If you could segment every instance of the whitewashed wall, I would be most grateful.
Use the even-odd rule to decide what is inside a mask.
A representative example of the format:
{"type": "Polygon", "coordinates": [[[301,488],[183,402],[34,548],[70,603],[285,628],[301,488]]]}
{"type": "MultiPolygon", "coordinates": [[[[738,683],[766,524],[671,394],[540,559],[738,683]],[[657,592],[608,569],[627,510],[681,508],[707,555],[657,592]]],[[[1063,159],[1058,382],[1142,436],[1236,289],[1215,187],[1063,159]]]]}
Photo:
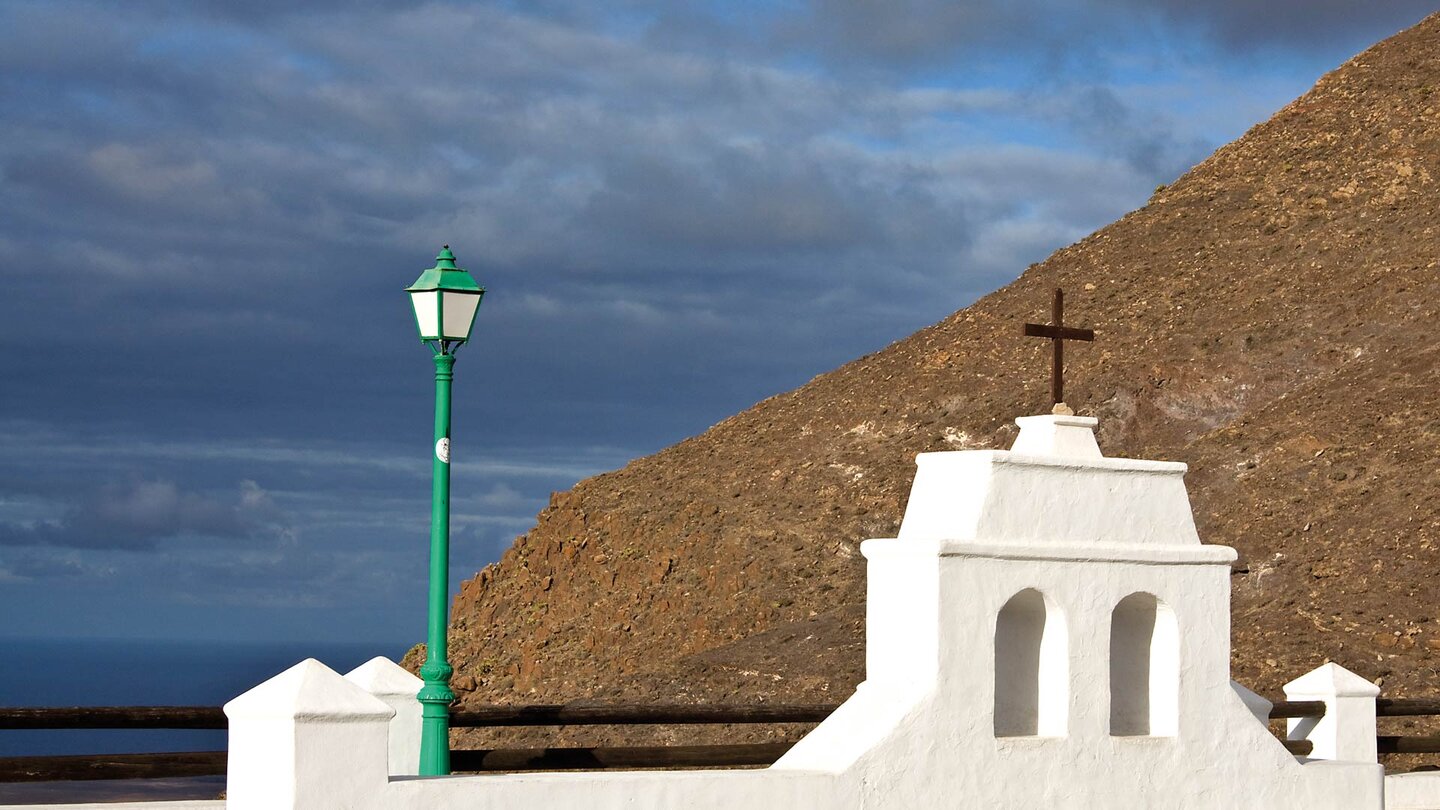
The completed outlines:
{"type": "Polygon", "coordinates": [[[981,451],[923,454],[899,538],[868,541],[867,680],[841,708],[768,770],[525,774],[422,778],[398,776],[390,747],[405,745],[403,729],[392,728],[393,708],[314,661],[303,663],[226,706],[231,719],[231,809],[244,810],[291,808],[653,808],[907,808],[1227,808],[1377,810],[1383,806],[1382,768],[1346,746],[1345,724],[1363,720],[1363,703],[1345,703],[1338,729],[1294,728],[1291,736],[1313,738],[1321,760],[1292,757],[1265,728],[1263,701],[1229,680],[1229,548],[1201,545],[1195,532],[1179,464],[1102,458],[1093,438],[1094,419],[1047,415],[1022,419],[1017,452],[981,451]],[[1111,704],[1112,642],[1117,659],[1118,705],[1111,704]],[[997,627],[1008,636],[999,643],[1000,677],[997,689],[997,627]]]}

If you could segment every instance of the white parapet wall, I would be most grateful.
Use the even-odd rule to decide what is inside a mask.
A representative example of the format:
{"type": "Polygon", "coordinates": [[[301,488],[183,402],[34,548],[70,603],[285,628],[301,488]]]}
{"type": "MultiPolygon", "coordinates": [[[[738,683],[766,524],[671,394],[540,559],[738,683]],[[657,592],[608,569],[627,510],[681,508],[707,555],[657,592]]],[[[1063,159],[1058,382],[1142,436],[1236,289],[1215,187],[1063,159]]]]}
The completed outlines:
{"type": "Polygon", "coordinates": [[[1440,772],[1431,771],[1386,775],[1385,780],[1385,810],[1440,810],[1440,772]]]}
{"type": "MultiPolygon", "coordinates": [[[[1332,665],[1297,681],[1306,696],[1336,704],[1332,725],[1293,726],[1291,736],[1312,740],[1317,756],[1297,759],[1266,729],[1267,703],[1229,678],[1229,548],[1202,544],[1194,530],[1181,464],[1104,458],[1093,438],[1094,419],[1058,415],[1022,419],[1015,450],[923,454],[898,538],[867,540],[867,679],[851,698],[770,768],[751,770],[512,774],[426,778],[395,775],[412,760],[405,728],[417,721],[315,661],[307,661],[227,705],[231,721],[230,810],[344,809],[409,810],[548,808],[558,810],[752,809],[756,810],[1137,808],[1295,810],[1382,810],[1387,786],[1375,757],[1356,742],[1366,721],[1362,680],[1332,665]]],[[[1372,694],[1367,733],[1375,734],[1372,694]]]]}

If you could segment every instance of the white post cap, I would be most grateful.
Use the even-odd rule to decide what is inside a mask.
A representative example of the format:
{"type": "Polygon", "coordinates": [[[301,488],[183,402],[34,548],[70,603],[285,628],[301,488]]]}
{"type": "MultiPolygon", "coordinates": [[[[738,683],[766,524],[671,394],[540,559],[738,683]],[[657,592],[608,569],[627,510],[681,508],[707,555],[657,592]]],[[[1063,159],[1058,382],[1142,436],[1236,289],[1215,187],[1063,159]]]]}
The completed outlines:
{"type": "Polygon", "coordinates": [[[384,656],[377,656],[349,672],[344,677],[377,697],[398,696],[414,699],[423,685],[422,680],[384,656]]]}
{"type": "Polygon", "coordinates": [[[1010,449],[1012,453],[1041,456],[1056,456],[1074,458],[1103,458],[1092,429],[1099,423],[1097,418],[1058,414],[1018,417],[1015,421],[1020,428],[1020,433],[1010,449]]]}
{"type": "Polygon", "coordinates": [[[1328,662],[1284,685],[1283,689],[1288,698],[1297,700],[1300,696],[1322,698],[1327,696],[1376,698],[1380,693],[1380,689],[1373,683],[1339,665],[1332,662],[1328,662]]]}
{"type": "Polygon", "coordinates": [[[388,705],[312,657],[301,662],[224,704],[224,713],[231,719],[248,717],[290,718],[304,720],[373,717],[388,719],[395,713],[388,705]]]}

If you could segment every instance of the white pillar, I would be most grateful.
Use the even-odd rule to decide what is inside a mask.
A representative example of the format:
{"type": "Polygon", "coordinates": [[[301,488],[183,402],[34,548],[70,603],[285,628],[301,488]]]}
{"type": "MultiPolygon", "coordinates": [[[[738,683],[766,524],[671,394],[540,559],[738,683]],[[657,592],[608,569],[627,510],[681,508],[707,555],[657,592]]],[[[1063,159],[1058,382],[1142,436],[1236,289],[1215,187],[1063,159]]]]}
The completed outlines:
{"type": "Polygon", "coordinates": [[[378,656],[348,673],[344,677],[391,707],[396,712],[389,724],[389,775],[418,775],[419,763],[422,722],[422,707],[417,698],[418,692],[423,685],[422,680],[383,656],[378,656]]]}
{"type": "Polygon", "coordinates": [[[1334,663],[1328,663],[1283,686],[1287,699],[1293,701],[1323,701],[1327,709],[1323,717],[1292,718],[1287,721],[1287,740],[1311,740],[1313,748],[1309,758],[1377,763],[1376,699],[1380,689],[1370,682],[1334,663]]]}
{"type": "Polygon", "coordinates": [[[226,805],[229,810],[309,810],[326,807],[342,807],[352,810],[383,807],[383,794],[387,781],[388,724],[395,712],[383,702],[314,659],[307,659],[225,704],[224,710],[229,720],[229,744],[226,805]]]}

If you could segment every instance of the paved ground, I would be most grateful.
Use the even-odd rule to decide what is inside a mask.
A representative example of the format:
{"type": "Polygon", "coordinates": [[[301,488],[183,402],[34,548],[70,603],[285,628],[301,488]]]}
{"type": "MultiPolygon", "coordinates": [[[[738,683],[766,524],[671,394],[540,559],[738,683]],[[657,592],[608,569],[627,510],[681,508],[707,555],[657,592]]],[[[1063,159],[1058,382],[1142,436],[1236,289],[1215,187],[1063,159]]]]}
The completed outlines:
{"type": "Polygon", "coordinates": [[[18,783],[0,784],[0,805],[29,804],[53,805],[57,804],[179,800],[212,800],[220,797],[225,788],[225,776],[206,776],[164,779],[110,780],[18,783]]]}

